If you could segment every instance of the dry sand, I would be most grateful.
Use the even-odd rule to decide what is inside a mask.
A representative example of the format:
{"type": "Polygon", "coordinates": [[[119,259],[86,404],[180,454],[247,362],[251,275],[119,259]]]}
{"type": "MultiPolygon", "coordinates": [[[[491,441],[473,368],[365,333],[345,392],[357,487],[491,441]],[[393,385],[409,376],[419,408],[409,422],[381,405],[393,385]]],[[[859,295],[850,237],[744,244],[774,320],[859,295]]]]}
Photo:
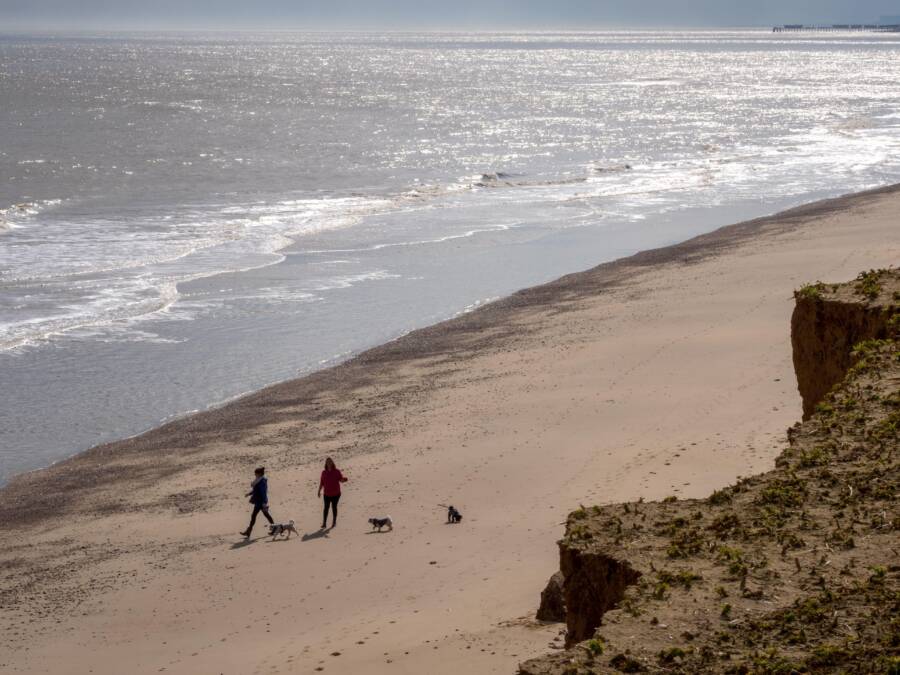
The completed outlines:
{"type": "Polygon", "coordinates": [[[701,496],[742,476],[768,469],[780,449],[785,429],[802,414],[792,369],[788,331],[793,289],[810,280],[845,281],[861,270],[900,261],[900,188],[891,188],[797,209],[563,278],[373,350],[337,368],[264,390],[218,410],[181,420],[137,438],[90,451],[50,469],[21,477],[0,493],[0,671],[12,673],[512,673],[518,662],[547,651],[562,627],[532,622],[541,588],[557,566],[556,540],[567,512],[582,503],[701,496]],[[245,493],[257,462],[269,467],[272,511],[277,520],[295,519],[303,538],[270,542],[260,525],[246,544],[238,534],[249,516],[245,493]],[[315,492],[324,455],[333,455],[348,477],[337,529],[319,532],[321,508],[315,492]],[[370,533],[366,518],[388,514],[396,521],[394,532],[370,533]],[[465,514],[461,525],[446,525],[440,503],[451,502],[465,514]]]}

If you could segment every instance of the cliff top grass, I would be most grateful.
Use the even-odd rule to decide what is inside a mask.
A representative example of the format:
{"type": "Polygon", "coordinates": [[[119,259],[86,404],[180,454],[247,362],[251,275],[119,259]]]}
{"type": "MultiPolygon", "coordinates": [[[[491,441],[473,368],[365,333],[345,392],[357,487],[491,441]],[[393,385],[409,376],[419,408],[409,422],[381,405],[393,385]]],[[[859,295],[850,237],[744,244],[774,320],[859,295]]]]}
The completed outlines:
{"type": "Polygon", "coordinates": [[[900,281],[898,281],[898,270],[892,267],[862,271],[853,282],[840,284],[829,284],[818,281],[804,285],[793,292],[796,299],[822,300],[853,303],[861,302],[867,304],[889,307],[900,303],[900,281]]]}
{"type": "Polygon", "coordinates": [[[663,500],[582,508],[569,516],[560,548],[564,566],[580,571],[565,581],[571,649],[523,664],[522,675],[550,675],[625,672],[730,673],[900,673],[900,437],[900,307],[900,272],[893,269],[862,273],[855,281],[841,285],[818,284],[797,291],[798,298],[862,304],[881,314],[888,327],[887,338],[857,343],[847,377],[819,402],[811,418],[792,427],[774,469],[718,491],[703,500],[663,500]],[[590,636],[584,634],[584,607],[611,601],[602,594],[623,573],[633,578],[590,636]],[[591,566],[604,571],[605,579],[589,578],[591,566]]]}

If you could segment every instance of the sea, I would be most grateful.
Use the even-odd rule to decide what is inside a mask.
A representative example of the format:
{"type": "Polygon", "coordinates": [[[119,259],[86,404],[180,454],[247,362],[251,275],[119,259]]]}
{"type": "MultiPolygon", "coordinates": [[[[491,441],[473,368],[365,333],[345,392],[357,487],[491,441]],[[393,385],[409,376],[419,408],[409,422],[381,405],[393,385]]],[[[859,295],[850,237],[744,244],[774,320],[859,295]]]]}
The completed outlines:
{"type": "Polygon", "coordinates": [[[0,483],[98,444],[131,436],[171,419],[341,361],[357,352],[526,287],[646,249],[668,245],[733,222],[772,213],[801,203],[900,181],[900,34],[774,34],[764,30],[529,33],[180,33],[0,35],[0,483]]]}

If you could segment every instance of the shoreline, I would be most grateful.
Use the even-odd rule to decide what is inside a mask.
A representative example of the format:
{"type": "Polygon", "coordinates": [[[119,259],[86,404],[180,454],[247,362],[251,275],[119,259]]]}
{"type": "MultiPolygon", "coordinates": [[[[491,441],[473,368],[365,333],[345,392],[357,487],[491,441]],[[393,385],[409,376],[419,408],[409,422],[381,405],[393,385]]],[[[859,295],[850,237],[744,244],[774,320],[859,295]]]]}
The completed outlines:
{"type": "MultiPolygon", "coordinates": [[[[327,379],[328,372],[375,362],[384,354],[408,348],[404,340],[440,339],[456,330],[471,331],[491,322],[504,319],[503,313],[528,306],[551,303],[555,300],[544,293],[567,293],[587,281],[588,276],[603,275],[603,283],[590,289],[578,289],[579,293],[601,291],[604,285],[617,283],[612,276],[631,267],[639,269],[648,265],[661,265],[676,259],[679,255],[692,256],[710,255],[722,247],[733,246],[773,221],[813,217],[846,208],[856,199],[900,192],[900,182],[856,193],[815,201],[769,215],[720,227],[712,231],[672,245],[643,251],[580,271],[569,273],[549,282],[522,289],[431,325],[409,331],[385,343],[369,348],[333,364],[216,402],[205,408],[176,414],[130,436],[77,451],[48,465],[10,476],[6,483],[0,485],[0,495],[26,477],[50,471],[93,453],[106,454],[118,450],[153,449],[153,435],[170,433],[181,429],[189,420],[209,416],[219,419],[233,406],[254,406],[256,398],[283,387],[300,386],[304,380],[322,377],[327,379]],[[471,325],[464,318],[474,314],[480,314],[471,325]]],[[[415,358],[416,345],[412,345],[408,358],[415,358]]],[[[4,511],[0,506],[0,524],[3,520],[4,511]]]]}
{"type": "MultiPolygon", "coordinates": [[[[444,270],[429,281],[406,261],[377,288],[367,282],[345,296],[288,309],[283,320],[263,303],[253,302],[223,324],[214,315],[190,309],[192,303],[223,302],[220,309],[235,303],[228,299],[237,287],[256,288],[270,274],[280,278],[301,279],[308,257],[299,250],[281,249],[286,258],[261,277],[252,272],[206,274],[178,285],[179,302],[144,325],[108,327],[111,335],[72,339],[60,337],[59,350],[50,344],[7,356],[2,368],[9,381],[8,412],[0,436],[6,451],[0,453],[0,488],[17,475],[49,467],[98,446],[123,441],[196,413],[215,409],[252,393],[330,367],[418,328],[453,318],[465,309],[597,264],[645,250],[680,242],[728,223],[760,217],[801,203],[838,196],[824,189],[786,200],[742,200],[724,205],[688,208],[674,217],[662,216],[647,226],[607,233],[602,225],[548,232],[519,244],[486,245],[498,260],[512,259],[486,278],[469,283],[479,265],[467,263],[469,250],[443,252],[444,270]],[[246,318],[259,309],[259,319],[250,330],[246,318]],[[234,330],[237,340],[222,338],[234,330]],[[551,254],[542,258],[543,242],[551,254]],[[262,360],[255,357],[258,350],[267,354],[262,360]],[[354,294],[370,301],[360,303],[354,294]],[[366,310],[376,304],[381,311],[366,310]]],[[[370,260],[363,267],[392,269],[390,260],[370,260]]]]}
{"type": "Polygon", "coordinates": [[[811,280],[853,278],[860,270],[895,263],[900,256],[896,217],[900,185],[892,185],[721,228],[679,244],[636,254],[530,288],[364,352],[336,366],[265,388],[219,408],[181,418],[139,436],[94,448],[56,465],[14,478],[0,493],[0,605],[0,634],[13,647],[0,661],[11,672],[57,672],[65,668],[96,672],[312,672],[506,672],[558,641],[558,627],[533,621],[540,590],[558,564],[555,546],[564,514],[583,504],[697,496],[769,467],[801,409],[789,350],[790,291],[811,280]],[[302,537],[283,542],[238,539],[237,530],[246,523],[248,470],[261,462],[268,466],[275,520],[295,519],[302,537]],[[321,459],[331,454],[349,477],[340,528],[316,531],[322,506],[314,497],[321,459]],[[397,531],[369,537],[367,517],[392,515],[397,531]],[[454,503],[465,515],[461,526],[445,527],[439,503],[454,503]]]}

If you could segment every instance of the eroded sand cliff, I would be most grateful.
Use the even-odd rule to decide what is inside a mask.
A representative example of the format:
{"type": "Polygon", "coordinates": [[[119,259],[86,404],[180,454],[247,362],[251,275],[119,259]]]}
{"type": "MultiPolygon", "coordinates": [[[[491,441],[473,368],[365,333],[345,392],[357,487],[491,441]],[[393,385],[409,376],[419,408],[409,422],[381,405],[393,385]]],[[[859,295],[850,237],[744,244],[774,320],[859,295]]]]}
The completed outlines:
{"type": "Polygon", "coordinates": [[[788,430],[788,443],[771,472],[743,480],[704,499],[621,504],[577,510],[569,516],[560,549],[569,650],[522,664],[520,675],[571,675],[608,672],[765,673],[818,672],[900,672],[900,514],[896,499],[900,480],[900,348],[900,273],[894,269],[865,273],[849,284],[807,286],[798,291],[793,321],[794,361],[809,418],[788,430]]]}

